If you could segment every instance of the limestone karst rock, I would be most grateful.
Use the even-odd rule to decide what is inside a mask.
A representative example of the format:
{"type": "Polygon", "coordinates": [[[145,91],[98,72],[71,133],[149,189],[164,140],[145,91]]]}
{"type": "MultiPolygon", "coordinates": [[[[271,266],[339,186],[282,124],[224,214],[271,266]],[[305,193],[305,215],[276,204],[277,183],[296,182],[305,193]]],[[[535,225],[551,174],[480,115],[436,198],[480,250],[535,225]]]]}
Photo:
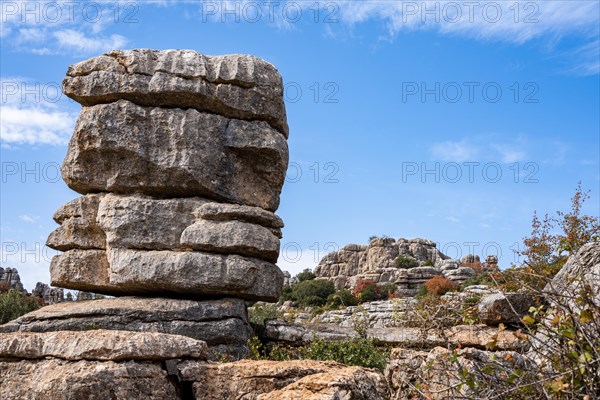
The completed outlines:
{"type": "Polygon", "coordinates": [[[236,359],[244,354],[251,331],[246,310],[245,300],[277,301],[285,278],[275,263],[279,254],[282,220],[275,215],[288,164],[288,134],[281,76],[273,65],[250,55],[207,56],[190,50],[161,50],[140,49],[110,52],[70,66],[62,85],[66,95],[83,105],[61,169],[66,184],[82,195],[59,208],[53,217],[60,226],[48,237],[47,246],[63,252],[52,259],[50,271],[53,286],[114,296],[141,296],[59,304],[39,310],[1,327],[1,332],[43,332],[104,329],[184,335],[208,343],[208,357],[228,356],[236,359]]]}
{"type": "Polygon", "coordinates": [[[25,290],[21,281],[20,277],[16,268],[4,268],[0,267],[0,287],[4,289],[4,290],[9,289],[15,289],[23,293],[25,290]]]}
{"type": "Polygon", "coordinates": [[[354,288],[359,280],[370,280],[377,283],[393,283],[397,285],[399,293],[408,296],[415,296],[420,285],[437,275],[442,275],[456,283],[462,283],[477,273],[472,268],[462,265],[460,260],[453,260],[438,250],[435,242],[425,239],[396,239],[384,237],[385,238],[373,238],[368,245],[349,244],[334,252],[328,254],[320,261],[315,270],[317,277],[332,280],[336,289],[349,288],[354,288]],[[408,269],[399,268],[396,263],[396,259],[400,256],[409,257],[417,261],[419,265],[408,269]]]}

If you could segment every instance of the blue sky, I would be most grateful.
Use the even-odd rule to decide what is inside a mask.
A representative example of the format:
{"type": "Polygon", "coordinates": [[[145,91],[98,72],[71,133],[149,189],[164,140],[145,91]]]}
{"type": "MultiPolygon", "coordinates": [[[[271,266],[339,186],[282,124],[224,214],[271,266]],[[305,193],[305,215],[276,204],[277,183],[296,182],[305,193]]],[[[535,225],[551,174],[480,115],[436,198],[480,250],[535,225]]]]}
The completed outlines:
{"type": "Polygon", "coordinates": [[[290,132],[290,166],[278,213],[286,223],[279,266],[294,273],[314,265],[323,254],[349,243],[366,243],[371,235],[432,239],[450,256],[500,254],[501,267],[515,261],[512,250],[530,230],[531,214],[566,210],[579,180],[592,194],[584,212],[600,215],[600,104],[599,3],[595,1],[498,1],[494,2],[400,1],[280,1],[274,2],[173,2],[110,1],[106,2],[1,2],[1,90],[1,266],[17,267],[26,286],[30,291],[37,281],[49,282],[48,264],[54,251],[43,247],[47,236],[57,226],[50,217],[60,205],[77,196],[57,176],[80,107],[57,92],[68,65],[115,48],[192,49],[206,54],[251,53],[272,62],[283,75],[290,132]]]}

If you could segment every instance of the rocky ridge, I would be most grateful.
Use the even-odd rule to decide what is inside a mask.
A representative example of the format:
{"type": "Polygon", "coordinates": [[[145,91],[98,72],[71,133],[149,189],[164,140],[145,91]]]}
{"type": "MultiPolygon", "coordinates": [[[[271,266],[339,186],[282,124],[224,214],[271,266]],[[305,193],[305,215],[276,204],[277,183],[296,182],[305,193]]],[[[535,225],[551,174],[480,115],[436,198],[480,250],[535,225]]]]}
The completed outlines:
{"type": "MultiPolygon", "coordinates": [[[[469,265],[480,261],[478,256],[468,255],[459,260],[451,259],[437,249],[435,242],[425,239],[396,239],[384,237],[371,239],[369,245],[348,244],[339,250],[326,255],[319,263],[315,269],[315,274],[318,278],[327,279],[333,281],[336,289],[354,288],[359,280],[370,280],[376,283],[392,283],[397,285],[399,293],[405,296],[415,296],[420,285],[437,275],[443,276],[456,283],[462,283],[477,273],[469,265]],[[416,266],[404,269],[397,266],[397,260],[400,255],[418,262],[416,266]]],[[[497,258],[492,256],[487,258],[482,267],[493,270],[497,268],[497,258]]]]}

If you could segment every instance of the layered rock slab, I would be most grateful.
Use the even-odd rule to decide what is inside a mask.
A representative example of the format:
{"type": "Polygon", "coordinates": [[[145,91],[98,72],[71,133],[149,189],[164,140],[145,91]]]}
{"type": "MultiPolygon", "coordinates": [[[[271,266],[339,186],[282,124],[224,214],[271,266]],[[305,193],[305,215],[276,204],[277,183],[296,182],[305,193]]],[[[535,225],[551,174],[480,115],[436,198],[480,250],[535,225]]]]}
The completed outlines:
{"type": "Polygon", "coordinates": [[[283,274],[276,265],[261,260],[235,255],[226,255],[202,252],[190,252],[164,250],[156,251],[121,249],[112,249],[108,251],[98,250],[70,250],[53,258],[50,267],[52,285],[73,289],[115,295],[137,294],[150,296],[169,295],[193,297],[232,296],[249,300],[276,301],[279,297],[283,281],[283,274]]]}
{"type": "Polygon", "coordinates": [[[41,333],[28,332],[8,333],[0,333],[0,357],[32,359],[39,359],[50,357],[74,361],[83,360],[114,361],[131,360],[163,360],[183,358],[205,360],[207,356],[207,346],[205,342],[182,336],[153,332],[137,332],[123,331],[94,330],[90,331],[65,331],[41,333]]]}
{"type": "Polygon", "coordinates": [[[138,332],[153,332],[184,336],[204,341],[209,345],[209,356],[213,357],[217,353],[229,354],[237,358],[245,354],[247,341],[251,336],[251,329],[248,323],[244,300],[237,299],[227,299],[199,301],[156,298],[122,297],[89,301],[62,303],[45,307],[25,315],[0,327],[0,332],[47,332],[68,331],[119,330],[138,332]]]}
{"type": "Polygon", "coordinates": [[[143,193],[160,197],[180,197],[199,196],[217,200],[260,207],[272,211],[276,210],[279,204],[279,196],[284,180],[288,162],[288,151],[286,138],[264,122],[238,120],[190,109],[143,107],[126,100],[82,108],[61,169],[63,178],[69,187],[82,194],[93,192],[143,193]]]}
{"type": "Polygon", "coordinates": [[[0,361],[0,399],[5,400],[56,400],[77,399],[100,400],[138,399],[157,400],[166,400],[181,399],[180,390],[159,363],[144,363],[132,361],[124,362],[117,362],[111,361],[103,362],[82,360],[75,362],[57,359],[47,360],[0,361]]]}
{"type": "Polygon", "coordinates": [[[208,56],[189,50],[166,50],[137,49],[133,50],[117,50],[71,65],[63,82],[63,92],[84,106],[89,106],[125,99],[141,105],[186,108],[191,108],[240,119],[266,121],[287,137],[288,131],[283,94],[283,81],[277,70],[272,64],[251,55],[236,55],[208,56]]]}
{"type": "Polygon", "coordinates": [[[253,400],[282,399],[310,399],[315,400],[338,399],[376,400],[388,398],[387,388],[382,374],[376,370],[358,367],[351,367],[333,362],[323,362],[307,360],[301,360],[281,362],[244,360],[232,363],[215,364],[186,361],[178,364],[180,380],[192,383],[195,398],[206,400],[235,399],[253,400]]]}

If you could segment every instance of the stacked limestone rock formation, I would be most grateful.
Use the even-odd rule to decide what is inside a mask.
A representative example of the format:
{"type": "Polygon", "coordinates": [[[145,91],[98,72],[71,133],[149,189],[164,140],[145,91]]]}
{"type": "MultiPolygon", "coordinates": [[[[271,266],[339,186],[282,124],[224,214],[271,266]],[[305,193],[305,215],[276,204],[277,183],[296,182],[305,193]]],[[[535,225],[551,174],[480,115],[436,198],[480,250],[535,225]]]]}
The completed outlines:
{"type": "Polygon", "coordinates": [[[206,56],[192,51],[131,50],[110,52],[71,66],[63,83],[64,92],[83,106],[62,167],[62,175],[69,187],[83,195],[59,208],[53,217],[60,226],[49,237],[47,245],[63,252],[51,261],[51,279],[54,286],[115,296],[143,296],[56,305],[27,315],[2,330],[43,331],[96,328],[175,333],[206,341],[212,350],[238,357],[244,352],[250,333],[245,304],[246,300],[277,301],[284,278],[276,264],[283,221],[275,214],[288,163],[287,127],[282,80],[274,66],[251,55],[206,56]]]}
{"type": "Polygon", "coordinates": [[[386,238],[373,238],[368,245],[349,244],[338,251],[330,253],[322,259],[315,269],[317,277],[332,280],[335,285],[336,289],[353,288],[359,280],[370,280],[377,283],[393,283],[397,285],[400,293],[407,296],[413,296],[417,293],[419,286],[436,275],[442,275],[457,283],[461,283],[476,273],[472,268],[464,266],[460,260],[453,260],[439,251],[434,242],[426,239],[396,239],[386,238]],[[407,269],[399,269],[395,261],[400,255],[410,257],[419,262],[419,266],[407,269]],[[424,265],[426,261],[430,261],[430,265],[424,265]]]}
{"type": "Polygon", "coordinates": [[[11,267],[4,268],[0,267],[0,290],[4,290],[13,289],[17,290],[21,292],[26,292],[21,281],[20,277],[16,268],[9,268],[11,267]]]}

